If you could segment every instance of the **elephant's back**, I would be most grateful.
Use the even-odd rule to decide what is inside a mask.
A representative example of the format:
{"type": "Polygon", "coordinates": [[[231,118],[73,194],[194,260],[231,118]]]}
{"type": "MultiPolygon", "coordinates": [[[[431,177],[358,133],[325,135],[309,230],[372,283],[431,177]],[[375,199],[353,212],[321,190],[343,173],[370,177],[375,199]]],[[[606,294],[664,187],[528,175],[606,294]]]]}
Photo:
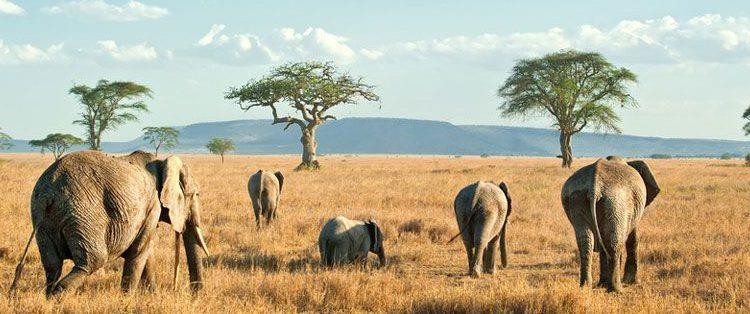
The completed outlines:
{"type": "Polygon", "coordinates": [[[339,216],[329,220],[322,228],[320,238],[325,238],[329,240],[336,240],[340,238],[347,233],[359,223],[361,222],[349,219],[343,216],[339,216]]]}
{"type": "Polygon", "coordinates": [[[39,223],[48,227],[80,229],[81,228],[92,228],[91,232],[105,232],[118,222],[136,219],[138,214],[142,213],[143,201],[147,201],[154,197],[156,189],[155,180],[146,169],[138,165],[94,151],[85,151],[70,154],[60,159],[47,169],[37,183],[32,194],[32,217],[35,225],[39,223]]]}
{"type": "Polygon", "coordinates": [[[259,196],[261,187],[273,187],[278,190],[279,183],[278,180],[272,173],[267,171],[260,170],[249,177],[248,184],[248,192],[251,196],[259,196]]]}

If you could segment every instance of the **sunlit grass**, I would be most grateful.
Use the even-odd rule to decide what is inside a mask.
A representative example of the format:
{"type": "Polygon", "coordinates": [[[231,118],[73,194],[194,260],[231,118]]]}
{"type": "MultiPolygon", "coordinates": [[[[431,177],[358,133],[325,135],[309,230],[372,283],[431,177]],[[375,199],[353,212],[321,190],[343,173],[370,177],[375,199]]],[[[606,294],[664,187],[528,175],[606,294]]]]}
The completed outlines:
{"type": "MultiPolygon", "coordinates": [[[[44,276],[34,244],[16,299],[0,298],[0,312],[108,312],[119,311],[150,312],[195,311],[199,312],[278,311],[367,311],[468,312],[472,311],[553,312],[659,312],[750,311],[750,291],[750,168],[732,166],[742,161],[696,160],[648,160],[663,190],[640,224],[640,285],[626,286],[623,294],[607,294],[601,289],[579,289],[577,251],[572,230],[561,208],[559,190],[572,171],[559,168],[559,160],[552,158],[516,158],[380,157],[328,156],[321,158],[322,169],[314,172],[292,172],[300,159],[296,156],[266,157],[228,156],[224,164],[215,156],[185,156],[201,186],[204,228],[213,257],[206,260],[205,289],[193,300],[187,288],[187,271],[181,268],[182,290],[171,290],[170,272],[173,239],[164,225],[159,229],[157,291],[124,295],[119,292],[121,262],[114,263],[87,278],[80,291],[59,301],[46,301],[43,294],[44,276]],[[466,277],[466,255],[460,242],[444,243],[458,231],[452,209],[453,198],[461,187],[478,180],[506,181],[515,204],[508,231],[510,266],[494,275],[475,279],[466,277]],[[383,228],[390,265],[385,268],[324,270],[318,267],[317,237],[322,223],[338,214],[360,219],[375,218],[383,228]],[[286,172],[278,220],[269,228],[256,233],[246,188],[247,178],[259,168],[286,172]]],[[[29,198],[36,179],[51,161],[50,156],[8,154],[0,158],[0,197],[0,289],[6,293],[18,258],[30,231],[29,198]]],[[[593,161],[589,158],[575,161],[574,170],[593,161]]]]}

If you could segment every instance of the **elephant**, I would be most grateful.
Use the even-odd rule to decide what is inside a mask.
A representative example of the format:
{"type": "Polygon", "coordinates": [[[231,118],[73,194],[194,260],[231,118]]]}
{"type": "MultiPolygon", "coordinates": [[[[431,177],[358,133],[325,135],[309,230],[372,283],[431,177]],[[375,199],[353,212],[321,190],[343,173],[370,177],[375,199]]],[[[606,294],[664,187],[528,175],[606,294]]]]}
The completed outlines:
{"type": "Polygon", "coordinates": [[[499,250],[503,269],[507,267],[508,261],[507,253],[506,234],[508,220],[512,210],[512,201],[506,183],[502,181],[499,185],[492,182],[478,181],[461,189],[454,200],[454,210],[460,232],[451,239],[449,243],[461,235],[466,251],[468,263],[468,274],[474,277],[480,277],[482,269],[487,274],[494,274],[496,270],[496,262],[499,250]]]}
{"type": "Polygon", "coordinates": [[[251,176],[248,182],[248,192],[250,196],[256,221],[256,229],[261,229],[261,218],[265,218],[266,225],[269,225],[272,220],[276,219],[284,178],[283,174],[278,171],[274,173],[266,171],[260,170],[251,176]]]}
{"type": "Polygon", "coordinates": [[[628,284],[637,283],[637,257],[638,239],[637,226],[647,208],[661,191],[648,165],[642,160],[626,161],[622,157],[610,156],[605,159],[601,159],[576,171],[564,183],[561,194],[562,205],[568,218],[574,229],[580,258],[580,287],[591,286],[591,276],[590,272],[592,248],[599,252],[600,262],[600,280],[597,286],[605,287],[609,292],[622,292],[622,281],[628,284]],[[622,262],[623,247],[627,253],[624,276],[620,277],[620,270],[622,262]]]}
{"type": "Polygon", "coordinates": [[[46,278],[46,294],[48,298],[76,289],[84,279],[107,263],[121,257],[125,259],[120,286],[124,292],[133,291],[141,284],[146,288],[153,289],[156,264],[153,253],[158,221],[167,222],[175,233],[175,259],[173,280],[176,285],[179,260],[180,236],[184,242],[192,291],[196,292],[202,288],[202,266],[198,251],[200,249],[209,254],[201,228],[201,209],[199,199],[199,188],[188,167],[175,155],[159,161],[153,154],[140,151],[121,157],[112,157],[97,151],[83,151],[68,154],[51,165],[36,182],[31,198],[31,214],[33,230],[23,256],[17,268],[11,291],[15,288],[21,273],[29,244],[35,236],[46,278]],[[64,259],[71,259],[74,265],[70,272],[60,280],[64,259]]]}
{"type": "Polygon", "coordinates": [[[350,263],[365,265],[367,260],[367,256],[369,252],[375,253],[379,259],[379,266],[382,267],[386,265],[386,260],[385,251],[383,245],[383,235],[379,226],[376,221],[372,220],[363,221],[357,220],[351,220],[342,216],[338,216],[328,221],[323,227],[319,236],[318,243],[321,260],[321,265],[330,267],[350,263]]]}

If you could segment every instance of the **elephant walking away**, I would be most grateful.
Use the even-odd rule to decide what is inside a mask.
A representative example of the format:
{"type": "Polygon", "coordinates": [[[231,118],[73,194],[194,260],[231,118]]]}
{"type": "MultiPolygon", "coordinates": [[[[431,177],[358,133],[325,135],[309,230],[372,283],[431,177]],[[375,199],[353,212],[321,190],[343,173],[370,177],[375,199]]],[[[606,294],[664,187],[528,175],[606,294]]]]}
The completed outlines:
{"type": "MultiPolygon", "coordinates": [[[[31,214],[33,229],[29,242],[35,236],[46,277],[46,293],[48,297],[60,294],[68,290],[75,290],[86,276],[119,257],[124,258],[121,286],[124,291],[134,290],[141,283],[146,286],[153,286],[156,265],[153,254],[157,223],[162,221],[170,224],[175,233],[175,252],[174,279],[176,284],[179,258],[180,236],[184,241],[190,277],[191,288],[196,291],[202,288],[202,268],[198,250],[202,249],[208,256],[208,251],[201,229],[201,210],[199,200],[199,188],[188,167],[175,155],[160,161],[154,155],[139,151],[123,157],[112,157],[96,151],[84,151],[69,154],[52,164],[39,178],[34,188],[31,199],[31,214]],[[73,260],[74,268],[60,280],[64,259],[73,260]]],[[[23,267],[28,246],[18,266],[11,290],[15,288],[23,267]]]]}
{"type": "Polygon", "coordinates": [[[248,182],[248,190],[251,200],[256,223],[256,228],[260,229],[262,224],[261,220],[265,219],[266,226],[270,224],[272,220],[276,219],[278,206],[280,201],[280,196],[284,181],[284,177],[281,172],[272,173],[268,171],[260,170],[251,176],[248,182]]]}
{"type": "Polygon", "coordinates": [[[379,257],[379,267],[386,266],[386,258],[383,245],[383,235],[379,226],[374,220],[361,221],[357,220],[351,220],[343,216],[339,216],[328,221],[323,227],[319,236],[318,243],[321,259],[321,265],[326,266],[335,266],[350,263],[366,264],[367,256],[370,251],[379,257]]]}
{"type": "Polygon", "coordinates": [[[508,219],[512,210],[512,203],[507,185],[503,182],[498,185],[491,182],[478,181],[463,188],[456,197],[454,203],[454,210],[460,232],[448,242],[451,242],[461,235],[466,250],[468,265],[468,272],[471,276],[479,277],[482,270],[486,273],[493,274],[496,270],[496,263],[499,249],[502,266],[507,267],[507,255],[506,234],[508,219]]]}
{"type": "Polygon", "coordinates": [[[620,157],[610,156],[605,159],[601,159],[576,171],[565,183],[562,189],[561,198],[565,212],[574,229],[580,257],[580,286],[587,286],[591,284],[591,276],[590,272],[593,248],[599,251],[600,265],[600,280],[598,286],[606,287],[609,292],[618,292],[622,290],[622,283],[637,283],[637,270],[638,224],[647,208],[661,191],[647,164],[639,160],[627,162],[620,157]],[[624,276],[620,276],[623,251],[627,253],[624,276]]]}

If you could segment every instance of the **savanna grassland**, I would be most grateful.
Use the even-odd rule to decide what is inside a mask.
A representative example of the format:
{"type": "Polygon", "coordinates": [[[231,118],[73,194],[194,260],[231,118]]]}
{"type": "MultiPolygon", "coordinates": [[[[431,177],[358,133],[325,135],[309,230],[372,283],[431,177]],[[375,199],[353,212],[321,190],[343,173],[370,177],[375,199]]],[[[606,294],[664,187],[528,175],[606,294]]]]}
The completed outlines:
{"type": "MultiPolygon", "coordinates": [[[[560,205],[560,188],[572,170],[561,169],[555,158],[389,157],[322,156],[320,172],[291,172],[300,160],[297,156],[251,157],[231,155],[223,165],[215,156],[184,156],[200,182],[204,229],[212,256],[206,260],[205,287],[194,299],[189,292],[184,257],[179,291],[171,290],[173,239],[166,225],[159,226],[157,291],[123,295],[119,289],[121,261],[115,262],[87,278],[79,291],[54,302],[44,299],[44,277],[35,243],[15,299],[0,298],[0,312],[174,312],[287,312],[291,311],[394,312],[496,311],[507,312],[749,312],[750,306],[750,170],[737,161],[703,160],[648,160],[663,191],[646,213],[640,225],[640,285],[626,286],[623,294],[607,294],[601,289],[578,288],[578,260],[573,231],[560,205]],[[466,255],[460,242],[445,243],[458,230],[451,205],[458,189],[479,179],[508,182],[514,206],[508,229],[509,267],[475,280],[466,276],[466,255]],[[317,236],[326,219],[339,215],[355,218],[375,218],[383,228],[389,265],[385,268],[325,270],[318,267],[317,236]],[[259,168],[282,170],[286,176],[278,220],[271,227],[256,233],[246,186],[248,176],[259,168]]],[[[0,155],[0,281],[0,290],[5,294],[12,280],[14,268],[30,232],[29,197],[36,179],[51,162],[50,155],[0,155]]],[[[593,159],[576,159],[572,169],[591,163],[593,159]]]]}

